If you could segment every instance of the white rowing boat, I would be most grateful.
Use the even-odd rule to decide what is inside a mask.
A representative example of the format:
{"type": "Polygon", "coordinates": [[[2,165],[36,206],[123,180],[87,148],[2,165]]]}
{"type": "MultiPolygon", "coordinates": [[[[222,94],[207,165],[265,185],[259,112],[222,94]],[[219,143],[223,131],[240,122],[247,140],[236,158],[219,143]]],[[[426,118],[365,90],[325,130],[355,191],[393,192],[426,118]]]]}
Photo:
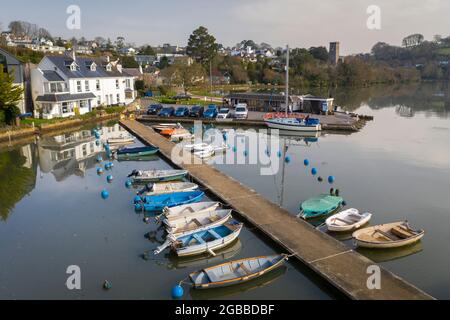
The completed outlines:
{"type": "Polygon", "coordinates": [[[359,247],[372,248],[396,248],[412,244],[422,239],[425,233],[425,230],[415,230],[409,226],[408,221],[399,221],[401,222],[388,223],[359,230],[353,233],[353,237],[356,243],[359,247]]]}
{"type": "Polygon", "coordinates": [[[326,224],[329,231],[336,232],[347,232],[355,230],[363,226],[369,222],[373,214],[367,213],[360,214],[358,210],[353,208],[341,212],[328,218],[326,221],[326,224]]]}
{"type": "Polygon", "coordinates": [[[132,178],[135,183],[161,182],[169,181],[180,180],[187,176],[188,171],[184,170],[161,170],[139,171],[135,170],[128,176],[132,178]]]}
{"type": "Polygon", "coordinates": [[[200,203],[195,203],[169,208],[165,208],[163,211],[163,215],[168,219],[173,219],[177,218],[191,215],[196,213],[209,211],[213,211],[220,207],[220,202],[198,202],[200,203]]]}
{"type": "Polygon", "coordinates": [[[186,216],[180,217],[176,219],[164,219],[163,222],[165,226],[167,232],[178,238],[179,237],[187,235],[203,230],[224,224],[225,223],[232,218],[232,210],[216,210],[214,211],[209,211],[201,212],[195,215],[186,216]]]}
{"type": "Polygon", "coordinates": [[[188,182],[165,182],[161,183],[157,183],[146,185],[145,188],[138,193],[140,195],[151,196],[156,195],[173,193],[178,192],[183,192],[194,191],[198,189],[199,187],[197,184],[188,182]]]}
{"type": "Polygon", "coordinates": [[[122,136],[124,135],[117,137],[113,138],[110,138],[107,140],[108,144],[113,145],[120,145],[131,144],[135,142],[135,138],[131,136],[122,136]]]}

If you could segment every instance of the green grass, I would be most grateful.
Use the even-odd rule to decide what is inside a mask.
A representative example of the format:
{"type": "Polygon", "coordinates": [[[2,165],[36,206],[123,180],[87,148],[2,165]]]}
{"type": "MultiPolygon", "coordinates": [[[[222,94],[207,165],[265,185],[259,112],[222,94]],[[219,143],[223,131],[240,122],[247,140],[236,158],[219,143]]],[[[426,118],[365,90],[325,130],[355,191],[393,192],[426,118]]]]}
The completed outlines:
{"type": "Polygon", "coordinates": [[[203,106],[211,104],[211,101],[207,100],[206,101],[202,99],[179,100],[175,100],[171,98],[165,97],[158,97],[153,99],[158,102],[163,104],[167,104],[180,105],[180,106],[185,105],[201,105],[203,106]]]}
{"type": "Polygon", "coordinates": [[[444,55],[450,55],[450,47],[446,47],[448,48],[440,48],[437,52],[439,53],[437,54],[444,55]]]}

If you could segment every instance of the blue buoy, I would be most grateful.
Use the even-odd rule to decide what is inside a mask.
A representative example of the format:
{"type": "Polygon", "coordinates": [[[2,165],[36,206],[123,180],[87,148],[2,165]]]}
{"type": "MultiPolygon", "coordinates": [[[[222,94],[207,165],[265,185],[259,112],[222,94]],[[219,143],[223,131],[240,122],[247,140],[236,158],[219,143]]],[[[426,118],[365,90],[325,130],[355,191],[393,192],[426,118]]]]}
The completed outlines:
{"type": "Polygon", "coordinates": [[[143,201],[143,200],[140,196],[136,196],[134,199],[134,204],[142,203],[143,201]]]}
{"type": "Polygon", "coordinates": [[[343,207],[347,206],[347,202],[345,201],[343,201],[342,204],[342,206],[345,206],[343,207]]]}
{"type": "Polygon", "coordinates": [[[100,140],[96,140],[96,146],[100,146],[101,143],[100,140]]]}
{"type": "Polygon", "coordinates": [[[333,176],[329,176],[328,178],[328,182],[331,184],[333,184],[335,181],[335,177],[333,176]]]}
{"type": "Polygon", "coordinates": [[[175,299],[180,299],[182,298],[184,294],[184,289],[179,285],[177,285],[172,288],[172,298],[175,299]]]}
{"type": "Polygon", "coordinates": [[[114,167],[114,163],[111,162],[108,164],[110,168],[113,168],[114,167]]]}
{"type": "Polygon", "coordinates": [[[142,204],[140,203],[136,203],[135,206],[135,211],[138,212],[142,212],[143,208],[142,204]]]}
{"type": "Polygon", "coordinates": [[[266,154],[269,158],[270,156],[270,150],[268,149],[266,149],[266,154]]]}
{"type": "Polygon", "coordinates": [[[277,154],[278,158],[281,158],[282,156],[282,152],[280,151],[279,150],[277,154]]]}
{"type": "Polygon", "coordinates": [[[110,290],[112,287],[111,283],[108,281],[106,279],[103,285],[103,289],[106,290],[110,290]]]}
{"type": "Polygon", "coordinates": [[[291,157],[290,156],[286,156],[285,161],[286,163],[290,163],[291,161],[291,157]]]}
{"type": "Polygon", "coordinates": [[[316,175],[318,172],[316,168],[312,168],[311,172],[313,174],[311,175],[316,175]]]}
{"type": "Polygon", "coordinates": [[[244,156],[247,157],[248,156],[248,152],[246,149],[244,152],[244,156]]]}
{"type": "Polygon", "coordinates": [[[237,152],[237,147],[235,147],[237,146],[233,147],[233,152],[237,152]]]}
{"type": "Polygon", "coordinates": [[[107,181],[108,183],[112,183],[114,179],[115,178],[111,175],[108,175],[107,177],[107,181]]]}
{"type": "Polygon", "coordinates": [[[104,172],[102,168],[97,168],[97,174],[100,175],[104,173],[102,172],[104,172]]]}
{"type": "Polygon", "coordinates": [[[132,187],[132,181],[131,180],[127,180],[125,183],[125,187],[128,189],[132,187]]]}
{"type": "Polygon", "coordinates": [[[308,159],[305,159],[304,161],[304,165],[307,166],[309,166],[310,163],[308,159]]]}
{"type": "Polygon", "coordinates": [[[103,190],[101,193],[101,197],[105,200],[109,198],[109,192],[107,190],[103,190]]]}
{"type": "Polygon", "coordinates": [[[228,138],[226,133],[224,133],[223,136],[223,140],[226,142],[228,138]]]}
{"type": "Polygon", "coordinates": [[[99,163],[103,161],[103,160],[102,156],[98,156],[97,158],[97,162],[99,162],[99,163]]]}
{"type": "Polygon", "coordinates": [[[100,139],[100,135],[97,131],[94,135],[96,139],[100,139]]]}

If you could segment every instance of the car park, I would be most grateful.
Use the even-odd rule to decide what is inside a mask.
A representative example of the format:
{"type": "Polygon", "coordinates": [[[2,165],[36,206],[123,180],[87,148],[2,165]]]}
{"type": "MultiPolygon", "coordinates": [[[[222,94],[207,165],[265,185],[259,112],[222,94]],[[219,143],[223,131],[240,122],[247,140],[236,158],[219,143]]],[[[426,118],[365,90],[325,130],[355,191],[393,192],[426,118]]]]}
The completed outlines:
{"type": "Polygon", "coordinates": [[[153,104],[149,106],[147,110],[147,115],[157,115],[163,108],[164,107],[160,104],[153,104]]]}
{"type": "Polygon", "coordinates": [[[230,109],[228,108],[221,108],[218,113],[217,118],[219,120],[227,119],[231,118],[231,116],[232,114],[230,109]]]}
{"type": "Polygon", "coordinates": [[[247,105],[245,104],[237,104],[235,107],[234,117],[237,119],[247,119],[248,117],[248,112],[247,105]]]}
{"type": "Polygon", "coordinates": [[[176,117],[188,117],[189,115],[189,108],[187,107],[180,107],[176,109],[175,114],[176,117]]]}
{"type": "Polygon", "coordinates": [[[204,112],[204,118],[211,119],[215,119],[217,117],[218,113],[218,109],[216,105],[209,105],[205,111],[204,112]]]}
{"type": "Polygon", "coordinates": [[[202,106],[196,105],[191,108],[189,115],[189,117],[195,117],[199,118],[203,117],[204,109],[202,106]]]}
{"type": "Polygon", "coordinates": [[[158,116],[163,117],[169,117],[174,116],[175,110],[173,107],[166,107],[164,108],[159,112],[158,116]]]}

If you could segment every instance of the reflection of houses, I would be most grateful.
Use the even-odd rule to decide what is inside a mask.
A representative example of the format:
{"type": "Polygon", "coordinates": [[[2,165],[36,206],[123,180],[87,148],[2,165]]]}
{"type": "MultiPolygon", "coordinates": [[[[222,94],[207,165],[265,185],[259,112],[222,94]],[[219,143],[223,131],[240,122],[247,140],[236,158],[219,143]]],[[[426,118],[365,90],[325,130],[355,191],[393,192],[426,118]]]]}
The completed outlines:
{"type": "Polygon", "coordinates": [[[67,117],[86,113],[99,106],[119,105],[128,104],[134,101],[135,97],[134,86],[134,77],[124,72],[119,61],[113,61],[108,58],[79,58],[72,52],[70,56],[46,56],[32,73],[32,93],[35,104],[35,109],[40,111],[44,118],[67,117]]]}
{"type": "Polygon", "coordinates": [[[400,105],[401,106],[397,106],[395,110],[396,110],[396,113],[402,117],[413,117],[414,115],[414,111],[411,107],[400,105]]]}
{"type": "Polygon", "coordinates": [[[42,172],[47,173],[52,172],[58,182],[72,175],[83,176],[87,169],[95,167],[96,163],[96,156],[100,154],[104,154],[103,143],[112,138],[118,137],[127,131],[118,125],[111,127],[105,127],[100,130],[101,137],[100,139],[101,143],[97,145],[95,137],[91,131],[87,130],[51,137],[42,138],[38,143],[39,149],[39,161],[42,172]]]}

